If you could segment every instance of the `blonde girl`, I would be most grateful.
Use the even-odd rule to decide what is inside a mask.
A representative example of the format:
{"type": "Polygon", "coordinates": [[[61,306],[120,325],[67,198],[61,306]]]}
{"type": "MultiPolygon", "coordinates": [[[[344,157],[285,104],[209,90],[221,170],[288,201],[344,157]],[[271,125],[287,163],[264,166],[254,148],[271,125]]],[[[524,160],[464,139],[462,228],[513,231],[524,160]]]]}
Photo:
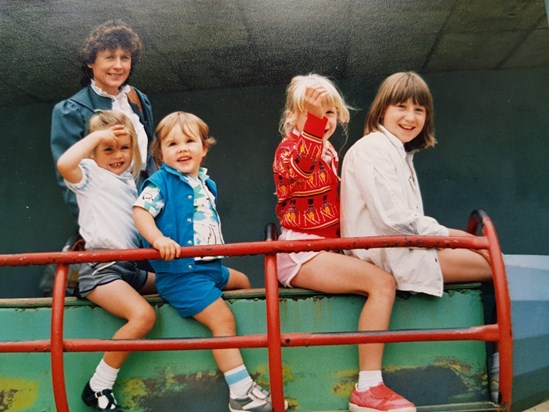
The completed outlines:
{"type": "MultiPolygon", "coordinates": [[[[337,153],[329,141],[338,125],[346,125],[350,118],[349,109],[341,94],[330,80],[317,74],[294,77],[287,89],[286,105],[280,122],[282,139],[276,151],[273,166],[277,198],[276,210],[281,228],[281,240],[333,238],[339,236],[339,186],[337,153]]],[[[358,331],[384,330],[388,328],[395,295],[395,282],[391,275],[370,263],[337,253],[327,252],[304,252],[277,255],[279,281],[285,286],[304,288],[332,294],[357,294],[367,297],[359,318],[358,331]]],[[[414,405],[384,385],[381,370],[384,344],[361,344],[359,348],[359,378],[351,397],[349,407],[351,411],[390,411],[411,412],[416,410],[414,405]]]]}
{"type": "MultiPolygon", "coordinates": [[[[68,188],[75,193],[80,212],[78,218],[81,234],[86,243],[86,250],[135,248],[139,246],[138,234],[132,219],[132,205],[137,196],[134,178],[140,173],[141,159],[133,123],[122,112],[101,111],[91,117],[89,123],[89,134],[69,148],[58,160],[57,167],[68,188]]],[[[136,262],[121,261],[115,262],[82,264],[79,273],[78,293],[80,297],[86,298],[115,316],[125,319],[126,323],[114,334],[113,339],[141,339],[150,331],[155,321],[155,311],[139,293],[154,293],[154,275],[138,268],[136,262]]],[[[83,402],[95,410],[104,411],[122,411],[112,392],[119,371],[130,352],[106,352],[90,380],[86,383],[82,395],[83,402]]]]}

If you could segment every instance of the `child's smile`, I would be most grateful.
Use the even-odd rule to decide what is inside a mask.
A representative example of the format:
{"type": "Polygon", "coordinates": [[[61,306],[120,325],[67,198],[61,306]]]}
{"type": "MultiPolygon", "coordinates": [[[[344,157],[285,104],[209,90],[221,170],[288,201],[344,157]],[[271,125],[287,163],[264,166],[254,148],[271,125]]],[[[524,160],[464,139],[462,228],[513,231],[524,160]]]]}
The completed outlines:
{"type": "Polygon", "coordinates": [[[94,151],[93,158],[98,165],[99,166],[117,175],[123,174],[130,166],[132,158],[132,144],[130,135],[126,134],[118,137],[116,145],[103,143],[99,144],[94,151]]]}
{"type": "Polygon", "coordinates": [[[403,102],[388,106],[383,117],[382,125],[403,143],[408,143],[418,136],[421,132],[425,124],[426,118],[426,111],[424,106],[418,105],[413,102],[411,98],[403,102]]]}
{"type": "Polygon", "coordinates": [[[167,165],[180,172],[186,174],[196,177],[198,173],[203,160],[207,152],[203,145],[201,138],[192,135],[176,125],[161,142],[162,161],[167,165]]]}

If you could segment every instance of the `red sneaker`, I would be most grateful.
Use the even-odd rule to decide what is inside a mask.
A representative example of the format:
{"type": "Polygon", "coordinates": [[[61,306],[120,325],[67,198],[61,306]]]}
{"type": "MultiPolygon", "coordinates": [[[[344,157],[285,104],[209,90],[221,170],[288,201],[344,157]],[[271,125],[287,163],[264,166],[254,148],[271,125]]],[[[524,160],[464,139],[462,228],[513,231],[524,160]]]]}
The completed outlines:
{"type": "Polygon", "coordinates": [[[394,412],[416,412],[416,408],[415,405],[385,386],[383,383],[376,386],[371,387],[365,391],[360,392],[355,388],[352,393],[349,405],[349,412],[385,412],[389,411],[394,412]]]}

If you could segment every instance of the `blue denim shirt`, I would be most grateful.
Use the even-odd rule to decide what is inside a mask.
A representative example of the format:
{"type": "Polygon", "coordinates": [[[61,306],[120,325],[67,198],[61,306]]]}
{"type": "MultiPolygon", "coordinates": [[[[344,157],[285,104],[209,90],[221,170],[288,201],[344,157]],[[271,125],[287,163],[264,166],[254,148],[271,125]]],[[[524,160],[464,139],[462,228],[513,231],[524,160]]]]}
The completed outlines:
{"type": "MultiPolygon", "coordinates": [[[[150,182],[156,186],[160,191],[164,200],[164,207],[155,219],[158,229],[167,237],[171,238],[181,246],[194,246],[194,190],[181,173],[163,163],[159,170],[147,179],[142,186],[141,191],[150,182]]],[[[156,272],[180,273],[193,270],[195,263],[194,257],[165,261],[160,259],[150,261],[151,265],[156,272]]],[[[211,193],[217,198],[217,187],[214,181],[208,177],[205,182],[211,193]]],[[[153,246],[142,237],[143,246],[149,248],[153,246]]]]}

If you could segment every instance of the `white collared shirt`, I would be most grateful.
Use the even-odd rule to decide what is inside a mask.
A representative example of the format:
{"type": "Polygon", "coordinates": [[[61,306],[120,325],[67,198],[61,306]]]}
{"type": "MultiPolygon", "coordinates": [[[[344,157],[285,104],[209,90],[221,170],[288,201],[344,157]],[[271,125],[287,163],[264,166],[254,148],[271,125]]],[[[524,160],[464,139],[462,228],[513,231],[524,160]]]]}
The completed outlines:
{"type": "MultiPolygon", "coordinates": [[[[422,200],[419,185],[413,163],[413,153],[407,153],[401,141],[381,126],[381,132],[374,132],[358,140],[349,150],[344,159],[342,169],[341,202],[341,232],[343,237],[401,235],[417,235],[448,236],[448,229],[430,217],[424,216],[422,200]]],[[[443,285],[442,276],[436,250],[401,248],[381,248],[383,249],[355,250],[349,251],[350,254],[373,263],[394,275],[399,289],[426,293],[438,296],[442,294],[443,285]]]]}

